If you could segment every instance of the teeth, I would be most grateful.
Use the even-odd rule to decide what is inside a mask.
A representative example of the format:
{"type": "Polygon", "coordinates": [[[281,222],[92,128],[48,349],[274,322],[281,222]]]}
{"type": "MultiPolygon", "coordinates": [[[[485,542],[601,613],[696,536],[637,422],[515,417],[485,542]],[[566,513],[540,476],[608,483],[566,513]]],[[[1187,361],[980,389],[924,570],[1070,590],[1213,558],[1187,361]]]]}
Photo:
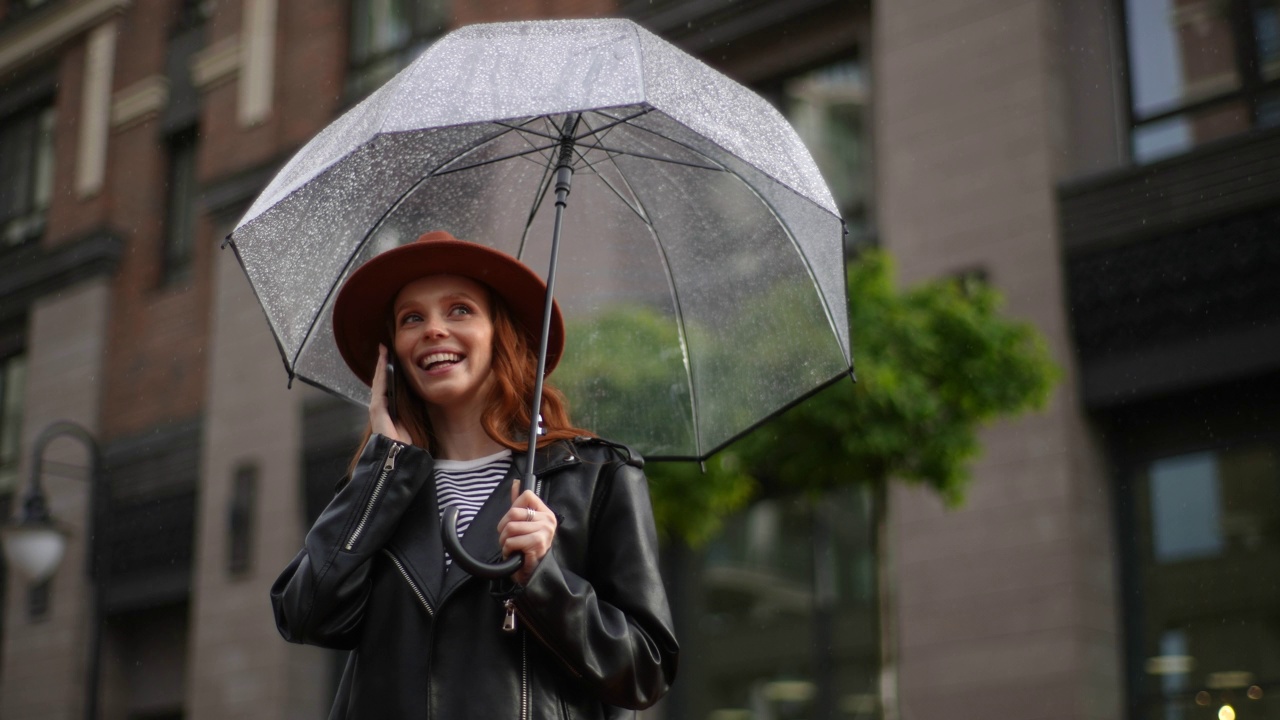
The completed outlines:
{"type": "Polygon", "coordinates": [[[422,360],[421,365],[425,370],[435,363],[444,362],[459,362],[463,357],[455,353],[440,352],[430,354],[422,360]]]}

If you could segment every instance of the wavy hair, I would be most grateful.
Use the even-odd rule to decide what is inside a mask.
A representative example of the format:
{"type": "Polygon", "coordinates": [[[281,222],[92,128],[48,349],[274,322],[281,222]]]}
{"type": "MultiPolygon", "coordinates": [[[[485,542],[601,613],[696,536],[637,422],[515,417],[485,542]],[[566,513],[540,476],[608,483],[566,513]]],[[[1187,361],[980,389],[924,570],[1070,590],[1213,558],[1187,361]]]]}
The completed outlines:
{"type": "MultiPolygon", "coordinates": [[[[534,390],[537,359],[535,349],[513,319],[504,300],[486,285],[493,328],[491,369],[494,379],[481,414],[481,424],[486,434],[497,443],[515,452],[527,449],[527,433],[530,426],[530,407],[534,390]]],[[[545,432],[536,443],[541,448],[557,441],[582,436],[595,436],[592,432],[572,425],[565,396],[548,381],[544,379],[541,412],[545,432]]],[[[437,441],[428,416],[425,402],[401,380],[396,382],[394,390],[399,422],[409,434],[411,443],[430,451],[437,441]]],[[[361,452],[373,433],[371,424],[367,423],[347,474],[353,473],[361,452]]],[[[394,339],[394,322],[388,319],[388,337],[394,339]]],[[[388,347],[394,348],[393,340],[388,347]]]]}

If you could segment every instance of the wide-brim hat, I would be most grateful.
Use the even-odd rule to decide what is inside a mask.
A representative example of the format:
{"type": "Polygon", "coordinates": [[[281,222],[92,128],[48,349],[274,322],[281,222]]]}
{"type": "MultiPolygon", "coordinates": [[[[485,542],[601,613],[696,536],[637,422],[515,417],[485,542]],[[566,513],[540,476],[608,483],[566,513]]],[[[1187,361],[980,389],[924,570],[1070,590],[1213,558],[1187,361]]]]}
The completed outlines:
{"type": "MultiPolygon", "coordinates": [[[[335,341],[343,359],[359,379],[371,386],[380,343],[393,347],[388,328],[394,299],[403,287],[413,281],[429,275],[446,274],[462,276],[483,284],[504,301],[515,324],[535,353],[539,345],[546,286],[539,276],[514,257],[474,242],[459,240],[446,231],[433,231],[423,235],[413,242],[379,254],[360,267],[345,281],[335,301],[332,316],[335,341]]],[[[548,375],[557,365],[564,348],[564,323],[558,304],[553,304],[545,371],[548,375]]]]}

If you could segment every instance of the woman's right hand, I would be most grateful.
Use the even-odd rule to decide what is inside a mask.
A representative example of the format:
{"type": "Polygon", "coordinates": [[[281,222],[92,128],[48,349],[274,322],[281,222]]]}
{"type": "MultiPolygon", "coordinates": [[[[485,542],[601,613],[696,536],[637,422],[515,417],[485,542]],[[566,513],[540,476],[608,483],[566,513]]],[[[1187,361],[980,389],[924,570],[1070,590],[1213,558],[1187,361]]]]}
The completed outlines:
{"type": "Polygon", "coordinates": [[[410,443],[409,435],[404,426],[391,418],[388,408],[386,370],[387,360],[387,348],[379,343],[379,354],[371,386],[371,396],[369,404],[369,418],[372,431],[397,442],[410,443]]]}

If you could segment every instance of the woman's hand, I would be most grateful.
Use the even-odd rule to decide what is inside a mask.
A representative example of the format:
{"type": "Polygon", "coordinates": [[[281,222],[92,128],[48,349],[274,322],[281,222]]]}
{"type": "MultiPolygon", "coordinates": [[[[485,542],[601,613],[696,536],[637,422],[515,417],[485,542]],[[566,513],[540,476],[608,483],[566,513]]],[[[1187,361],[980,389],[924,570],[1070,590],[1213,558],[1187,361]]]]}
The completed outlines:
{"type": "Polygon", "coordinates": [[[387,348],[379,343],[379,354],[371,386],[371,395],[369,405],[369,418],[372,431],[385,436],[394,441],[405,443],[410,443],[409,434],[402,425],[392,419],[389,415],[387,393],[387,384],[385,368],[387,363],[387,348]]]}
{"type": "Polygon", "coordinates": [[[531,491],[520,492],[520,482],[517,478],[512,484],[512,506],[499,522],[498,529],[504,558],[519,553],[524,554],[524,561],[520,569],[512,575],[512,579],[521,586],[526,585],[540,562],[550,549],[558,524],[554,513],[531,491]]]}

